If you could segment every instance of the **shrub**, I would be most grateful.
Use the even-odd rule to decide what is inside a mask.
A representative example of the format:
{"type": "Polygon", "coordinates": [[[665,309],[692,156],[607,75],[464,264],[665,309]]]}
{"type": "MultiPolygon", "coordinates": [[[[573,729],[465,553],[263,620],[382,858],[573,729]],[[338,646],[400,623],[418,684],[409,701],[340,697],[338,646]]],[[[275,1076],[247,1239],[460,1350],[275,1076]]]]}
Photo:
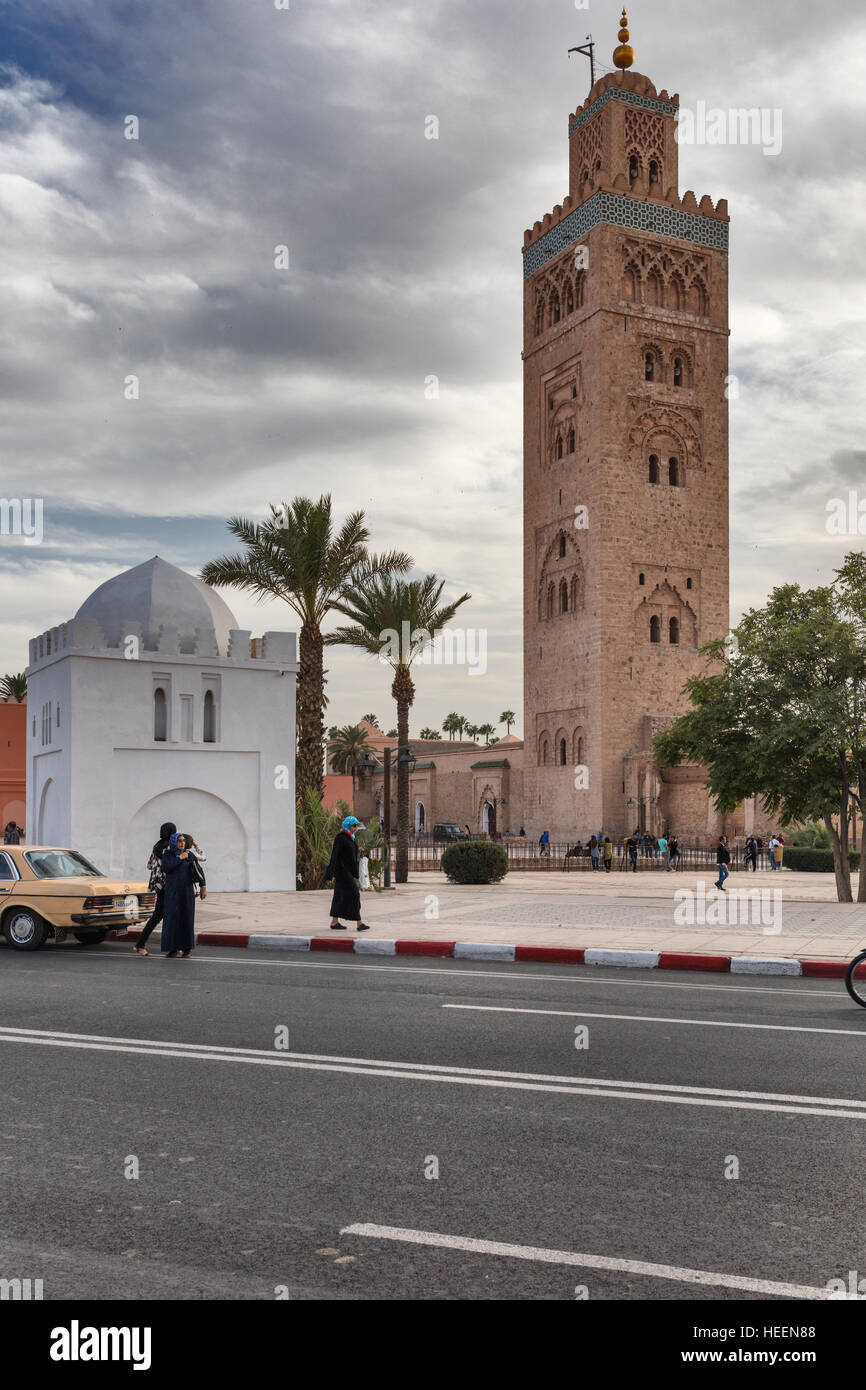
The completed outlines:
{"type": "Polygon", "coordinates": [[[444,852],[441,859],[441,867],[450,881],[461,884],[487,884],[501,882],[508,870],[508,858],[506,849],[500,844],[483,840],[471,840],[452,844],[444,852]]]}
{"type": "Polygon", "coordinates": [[[793,835],[793,846],[799,848],[822,849],[832,849],[830,835],[825,826],[819,822],[813,822],[796,829],[793,835]]]}
{"type": "MultiPolygon", "coordinates": [[[[785,845],[783,863],[786,868],[799,871],[834,873],[833,851],[829,849],[796,847],[785,845]]],[[[859,869],[860,851],[848,851],[851,870],[859,869]]]]}
{"type": "Polygon", "coordinates": [[[299,887],[306,890],[320,889],[324,884],[324,873],[329,861],[334,839],[340,828],[343,818],[350,813],[346,803],[338,802],[333,810],[327,809],[314,789],[307,787],[298,802],[296,816],[296,823],[299,869],[299,887]]]}

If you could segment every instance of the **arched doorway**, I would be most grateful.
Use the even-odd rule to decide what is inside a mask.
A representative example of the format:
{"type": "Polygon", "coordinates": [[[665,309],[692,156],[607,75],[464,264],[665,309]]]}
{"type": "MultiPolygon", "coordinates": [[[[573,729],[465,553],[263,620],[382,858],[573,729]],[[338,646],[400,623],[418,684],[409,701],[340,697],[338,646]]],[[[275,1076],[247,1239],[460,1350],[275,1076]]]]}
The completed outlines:
{"type": "Polygon", "coordinates": [[[426,827],[426,810],[423,802],[417,801],[415,809],[415,831],[416,835],[424,835],[426,827]]]}
{"type": "Polygon", "coordinates": [[[493,838],[496,833],[496,811],[495,802],[485,799],[482,809],[482,829],[493,838]]]}

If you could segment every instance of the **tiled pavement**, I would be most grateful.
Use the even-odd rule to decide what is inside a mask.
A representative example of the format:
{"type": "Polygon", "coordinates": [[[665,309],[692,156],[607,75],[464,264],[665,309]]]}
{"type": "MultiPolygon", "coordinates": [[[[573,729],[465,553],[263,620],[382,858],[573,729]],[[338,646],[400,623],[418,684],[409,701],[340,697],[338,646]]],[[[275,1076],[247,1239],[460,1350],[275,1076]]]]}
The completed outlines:
{"type": "MultiPolygon", "coordinates": [[[[502,886],[464,887],[449,884],[440,873],[413,873],[409,883],[391,892],[363,894],[363,911],[372,928],[366,939],[375,938],[712,953],[845,961],[866,947],[866,904],[838,904],[833,876],[790,872],[731,875],[726,898],[715,892],[712,873],[612,875],[571,874],[546,872],[513,873],[502,886]],[[763,892],[763,907],[737,899],[745,889],[763,892]],[[678,922],[687,906],[695,909],[694,926],[678,922]],[[685,903],[673,895],[685,889],[695,896],[685,903]]],[[[211,894],[197,912],[197,930],[302,936],[328,935],[330,891],[314,893],[211,894]]]]}

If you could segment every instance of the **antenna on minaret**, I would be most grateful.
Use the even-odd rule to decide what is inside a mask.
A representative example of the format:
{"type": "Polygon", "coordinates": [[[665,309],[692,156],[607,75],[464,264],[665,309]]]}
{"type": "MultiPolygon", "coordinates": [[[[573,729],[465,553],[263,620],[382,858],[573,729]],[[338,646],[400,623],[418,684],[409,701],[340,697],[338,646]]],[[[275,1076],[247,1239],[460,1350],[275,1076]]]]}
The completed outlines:
{"type": "Polygon", "coordinates": [[[594,49],[595,45],[591,34],[587,36],[587,41],[584,45],[572,48],[568,50],[569,54],[573,52],[577,52],[589,57],[591,69],[591,89],[595,83],[595,70],[594,49]]]}

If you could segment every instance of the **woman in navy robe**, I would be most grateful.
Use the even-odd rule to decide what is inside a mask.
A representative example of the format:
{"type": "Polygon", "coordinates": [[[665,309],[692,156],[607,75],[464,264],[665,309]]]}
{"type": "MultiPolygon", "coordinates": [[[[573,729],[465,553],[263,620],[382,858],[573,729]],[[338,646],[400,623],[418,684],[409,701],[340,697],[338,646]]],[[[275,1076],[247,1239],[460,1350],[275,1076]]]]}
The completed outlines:
{"type": "Polygon", "coordinates": [[[186,846],[186,837],[181,834],[173,834],[169,841],[169,845],[162,858],[162,866],[165,877],[164,910],[161,941],[161,951],[171,957],[188,957],[195,946],[194,928],[195,902],[194,884],[199,874],[204,882],[204,870],[186,846]]]}

